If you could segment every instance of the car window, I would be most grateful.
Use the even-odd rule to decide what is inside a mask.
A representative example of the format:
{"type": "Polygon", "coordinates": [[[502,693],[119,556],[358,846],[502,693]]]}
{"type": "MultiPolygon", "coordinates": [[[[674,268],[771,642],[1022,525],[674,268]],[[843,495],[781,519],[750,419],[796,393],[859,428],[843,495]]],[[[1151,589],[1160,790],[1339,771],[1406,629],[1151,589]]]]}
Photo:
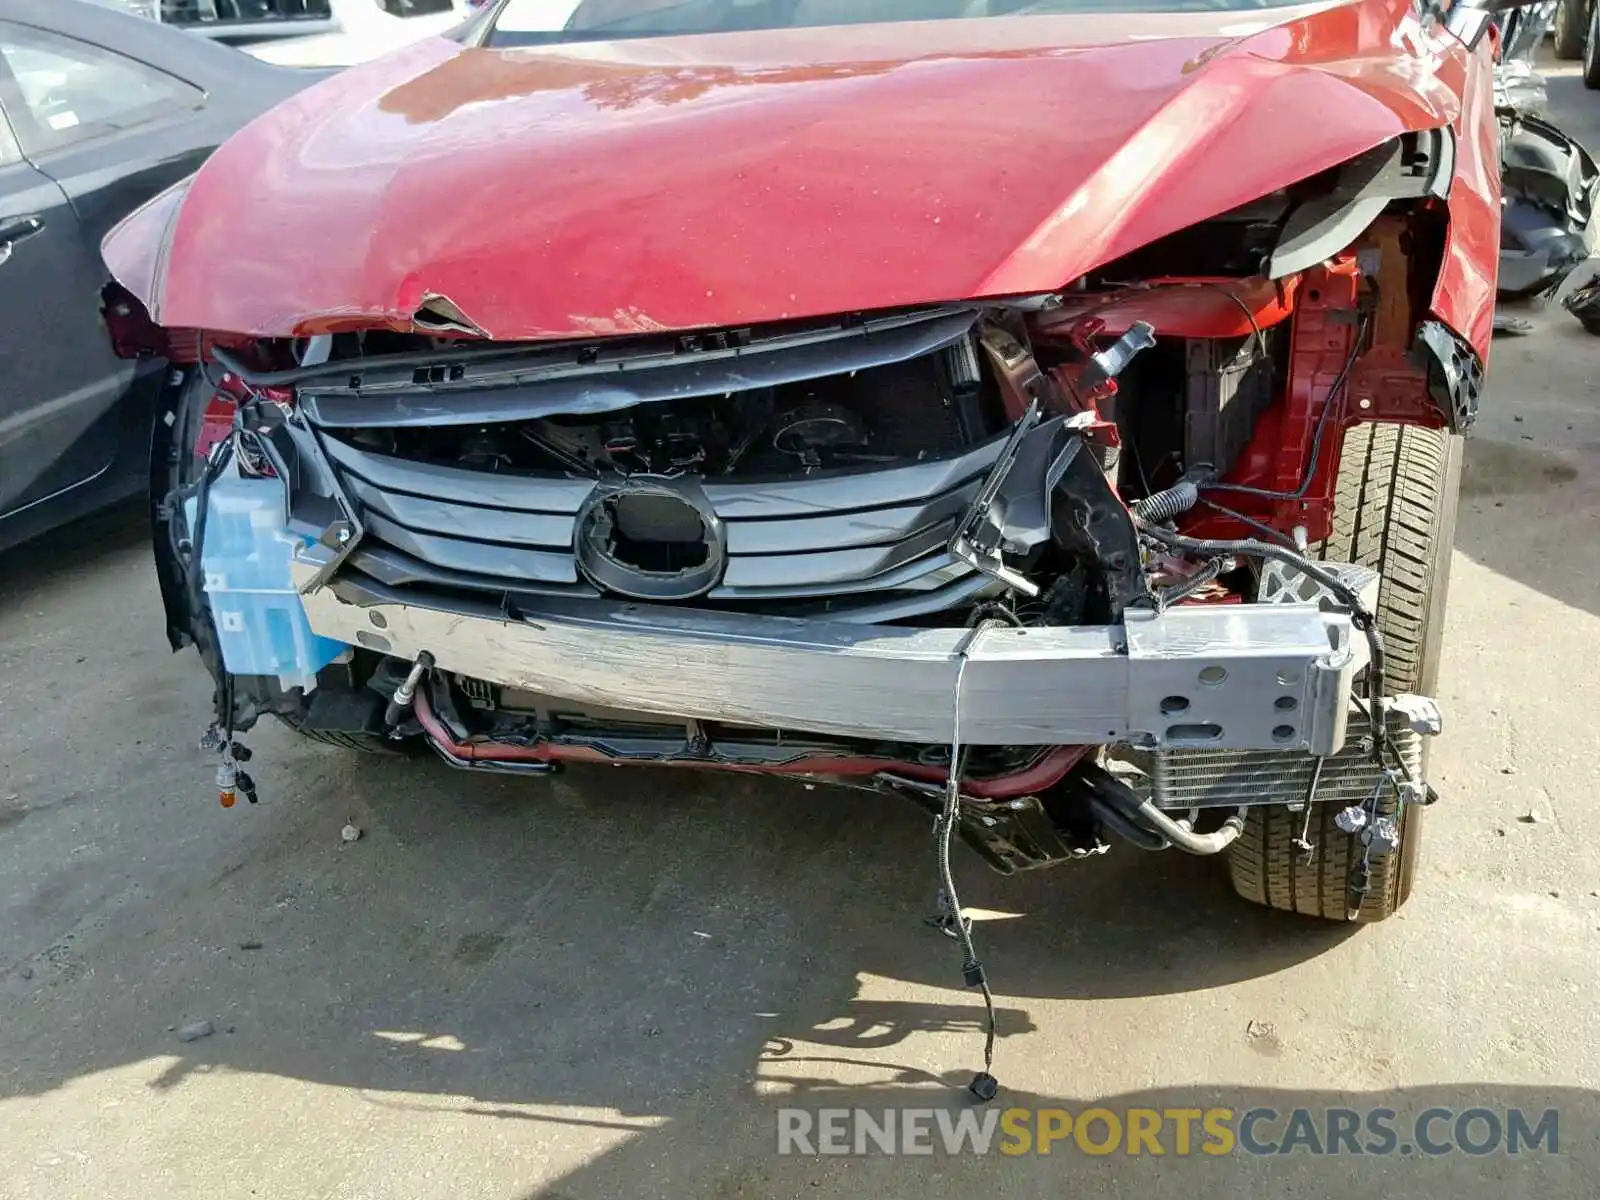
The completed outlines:
{"type": "Polygon", "coordinates": [[[10,125],[1,112],[0,115],[0,167],[22,162],[23,156],[10,125]]]}
{"type": "Polygon", "coordinates": [[[97,46],[23,26],[0,22],[0,55],[10,73],[2,95],[24,151],[32,155],[155,120],[170,113],[191,110],[203,104],[204,92],[151,66],[97,46]]]}

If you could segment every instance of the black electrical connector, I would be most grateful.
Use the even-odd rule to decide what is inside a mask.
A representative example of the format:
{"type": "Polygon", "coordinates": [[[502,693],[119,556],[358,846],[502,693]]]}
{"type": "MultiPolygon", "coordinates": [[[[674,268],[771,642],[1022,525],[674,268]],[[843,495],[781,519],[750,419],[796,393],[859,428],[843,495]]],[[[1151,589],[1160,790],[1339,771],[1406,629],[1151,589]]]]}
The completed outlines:
{"type": "Polygon", "coordinates": [[[968,1089],[980,1102],[987,1102],[991,1100],[998,1094],[999,1086],[997,1079],[987,1072],[979,1072],[969,1084],[968,1089]]]}

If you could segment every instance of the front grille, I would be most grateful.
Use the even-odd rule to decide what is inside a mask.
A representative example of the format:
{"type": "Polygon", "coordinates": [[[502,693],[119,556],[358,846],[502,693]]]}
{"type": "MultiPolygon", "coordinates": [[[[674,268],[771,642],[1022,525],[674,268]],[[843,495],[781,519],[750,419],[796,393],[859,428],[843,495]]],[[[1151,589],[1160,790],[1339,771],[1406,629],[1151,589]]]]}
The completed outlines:
{"type": "MultiPolygon", "coordinates": [[[[1153,801],[1162,809],[1181,810],[1198,807],[1295,804],[1305,801],[1316,759],[1306,754],[1269,751],[1165,750],[1154,753],[1150,773],[1153,801]]],[[[1363,803],[1383,777],[1363,739],[1372,727],[1366,717],[1354,710],[1350,716],[1345,747],[1325,761],[1316,801],[1344,806],[1363,803]]],[[[1422,737],[1411,730],[1401,714],[1388,714],[1391,740],[1414,778],[1421,778],[1422,737]]]]}
{"type": "MultiPolygon", "coordinates": [[[[947,542],[1004,442],[998,438],[957,455],[879,470],[832,472],[779,481],[704,482],[702,492],[725,529],[726,565],[717,583],[699,602],[723,607],[788,602],[801,608],[820,605],[840,619],[885,620],[939,611],[977,594],[988,582],[948,555],[947,542]]],[[[592,480],[567,476],[501,473],[418,461],[362,449],[334,436],[324,436],[321,445],[366,527],[366,536],[350,565],[391,586],[430,584],[477,590],[593,594],[573,554],[577,518],[596,486],[592,480]]]]}
{"type": "Polygon", "coordinates": [[[254,23],[266,21],[326,20],[332,17],[331,0],[161,0],[161,20],[179,26],[196,25],[210,26],[254,23]]]}

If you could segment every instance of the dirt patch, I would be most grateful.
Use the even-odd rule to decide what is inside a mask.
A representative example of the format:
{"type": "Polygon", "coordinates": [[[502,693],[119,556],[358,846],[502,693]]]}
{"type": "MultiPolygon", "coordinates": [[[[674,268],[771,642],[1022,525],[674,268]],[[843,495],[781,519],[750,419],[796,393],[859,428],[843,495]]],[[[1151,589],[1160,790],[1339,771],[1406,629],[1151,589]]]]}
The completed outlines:
{"type": "Polygon", "coordinates": [[[468,965],[475,966],[484,965],[491,961],[504,943],[504,936],[493,933],[480,932],[466,934],[459,939],[454,954],[455,961],[468,965]]]}

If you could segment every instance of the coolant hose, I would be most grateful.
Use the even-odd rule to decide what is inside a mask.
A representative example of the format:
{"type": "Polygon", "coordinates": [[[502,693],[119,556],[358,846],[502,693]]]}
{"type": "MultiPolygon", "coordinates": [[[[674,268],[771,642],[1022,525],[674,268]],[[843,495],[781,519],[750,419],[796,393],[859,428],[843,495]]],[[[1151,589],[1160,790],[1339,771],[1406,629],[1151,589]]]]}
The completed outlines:
{"type": "Polygon", "coordinates": [[[1200,856],[1215,855],[1227,849],[1242,833],[1244,825],[1243,812],[1237,812],[1228,818],[1220,829],[1208,834],[1197,834],[1184,824],[1174,820],[1149,800],[1143,800],[1125,784],[1095,764],[1085,763],[1078,768],[1077,777],[1090,790],[1092,801],[1099,801],[1135,826],[1152,832],[1183,851],[1200,856]]]}
{"type": "Polygon", "coordinates": [[[1170,848],[1171,843],[1158,834],[1135,823],[1107,802],[1096,797],[1091,797],[1088,802],[1090,810],[1105,828],[1141,849],[1156,852],[1170,848]]]}

